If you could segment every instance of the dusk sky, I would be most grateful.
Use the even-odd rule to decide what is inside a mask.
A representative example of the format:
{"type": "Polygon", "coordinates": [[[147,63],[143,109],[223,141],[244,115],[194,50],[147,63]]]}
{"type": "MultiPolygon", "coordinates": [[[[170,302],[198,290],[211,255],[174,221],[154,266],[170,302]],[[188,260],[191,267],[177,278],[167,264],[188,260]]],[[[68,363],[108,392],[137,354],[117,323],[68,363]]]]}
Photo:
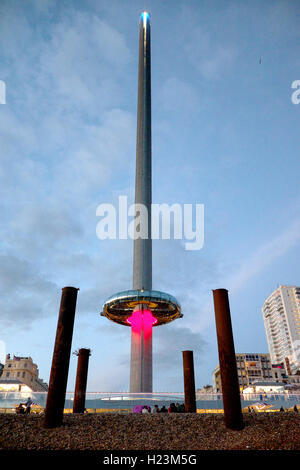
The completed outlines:
{"type": "MultiPolygon", "coordinates": [[[[264,301],[278,285],[299,285],[300,219],[299,154],[300,106],[292,102],[292,83],[300,78],[300,5],[299,1],[145,0],[60,1],[50,0],[2,0],[0,4],[0,79],[6,83],[6,104],[0,104],[0,202],[1,206],[0,287],[0,340],[5,342],[7,353],[31,357],[38,365],[41,377],[48,383],[62,286],[79,287],[72,351],[81,347],[92,348],[87,391],[127,391],[129,386],[130,328],[117,325],[99,315],[106,297],[132,286],[132,240],[99,240],[96,235],[96,208],[101,203],[117,203],[119,195],[127,195],[130,204],[134,199],[139,15],[145,9],[151,13],[152,65],[152,125],[153,203],[205,204],[205,240],[203,250],[187,252],[181,240],[158,240],[153,242],[153,288],[170,293],[180,301],[184,318],[153,330],[153,391],[183,391],[182,350],[194,350],[196,388],[212,382],[212,372],[218,361],[212,294],[212,289],[227,288],[229,293],[236,352],[268,353],[261,309],[264,301]]],[[[77,357],[71,355],[68,390],[74,390],[77,357]]]]}

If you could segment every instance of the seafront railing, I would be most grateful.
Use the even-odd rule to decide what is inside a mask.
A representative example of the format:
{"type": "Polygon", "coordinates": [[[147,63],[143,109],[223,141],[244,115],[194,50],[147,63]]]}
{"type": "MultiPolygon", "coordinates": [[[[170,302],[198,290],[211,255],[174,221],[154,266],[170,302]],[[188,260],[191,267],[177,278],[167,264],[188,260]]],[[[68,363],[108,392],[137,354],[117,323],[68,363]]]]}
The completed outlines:
{"type": "MultiPolygon", "coordinates": [[[[132,410],[136,404],[146,404],[152,406],[157,403],[159,407],[164,405],[168,407],[170,403],[184,403],[184,394],[180,392],[131,393],[127,392],[86,392],[86,409],[117,410],[125,409],[132,410]]],[[[241,394],[241,399],[242,409],[255,403],[260,404],[266,403],[276,409],[283,407],[287,409],[300,404],[300,392],[286,392],[282,393],[268,392],[270,393],[241,394]]],[[[8,392],[0,391],[0,409],[14,409],[19,403],[25,403],[29,396],[36,405],[44,408],[46,404],[47,392],[18,392],[12,391],[8,392]]],[[[197,393],[196,397],[197,409],[206,410],[223,410],[222,394],[218,393],[197,393]]],[[[66,392],[65,408],[71,410],[73,406],[74,392],[66,392]]]]}

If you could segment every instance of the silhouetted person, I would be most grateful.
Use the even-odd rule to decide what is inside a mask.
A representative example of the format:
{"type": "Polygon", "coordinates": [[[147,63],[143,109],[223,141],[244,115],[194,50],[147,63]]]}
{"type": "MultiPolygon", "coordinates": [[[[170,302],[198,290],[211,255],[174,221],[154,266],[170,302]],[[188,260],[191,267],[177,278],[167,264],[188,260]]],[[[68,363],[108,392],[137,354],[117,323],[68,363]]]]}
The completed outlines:
{"type": "Polygon", "coordinates": [[[168,409],[169,414],[170,413],[177,412],[177,409],[174,403],[171,403],[168,409]]]}
{"type": "Polygon", "coordinates": [[[177,412],[179,412],[184,413],[185,411],[185,407],[184,403],[180,404],[179,404],[177,408],[177,412]]]}
{"type": "Polygon", "coordinates": [[[167,413],[168,411],[165,406],[166,405],[163,405],[160,411],[162,413],[167,413]]]}
{"type": "Polygon", "coordinates": [[[294,412],[298,413],[298,409],[296,404],[295,403],[293,410],[294,408],[294,412]]]}
{"type": "Polygon", "coordinates": [[[31,410],[31,406],[33,405],[33,402],[29,396],[28,399],[25,405],[26,405],[26,409],[25,413],[28,414],[29,414],[31,410]]]}

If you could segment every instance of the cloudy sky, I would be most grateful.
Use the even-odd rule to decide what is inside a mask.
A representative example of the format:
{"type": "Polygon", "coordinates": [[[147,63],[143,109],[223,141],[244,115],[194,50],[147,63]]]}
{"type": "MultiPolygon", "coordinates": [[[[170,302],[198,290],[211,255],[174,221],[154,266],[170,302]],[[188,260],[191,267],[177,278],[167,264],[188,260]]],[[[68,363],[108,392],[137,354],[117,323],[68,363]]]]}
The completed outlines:
{"type": "MultiPolygon", "coordinates": [[[[39,367],[41,376],[48,382],[62,286],[80,287],[72,348],[88,347],[92,349],[88,387],[89,391],[127,391],[129,386],[130,329],[112,323],[98,315],[106,298],[116,292],[131,288],[132,270],[132,241],[99,240],[96,236],[96,208],[101,203],[116,203],[119,195],[127,195],[129,202],[133,202],[135,159],[137,84],[138,24],[140,12],[146,8],[152,16],[153,203],[201,203],[205,205],[205,244],[201,251],[187,251],[179,240],[157,240],[153,246],[153,287],[174,294],[181,303],[184,318],[168,326],[154,329],[154,391],[183,391],[181,350],[194,350],[196,387],[211,383],[211,373],[218,362],[211,289],[223,287],[229,290],[236,352],[268,352],[261,311],[264,300],[280,284],[299,284],[300,215],[299,162],[300,105],[291,103],[292,81],[300,79],[299,2],[294,1],[150,0],[57,1],[53,0],[2,0],[0,6],[0,79],[6,83],[6,104],[0,104],[0,234],[0,337],[11,354],[30,355],[39,367]]],[[[76,356],[71,357],[68,390],[74,390],[76,356]]]]}

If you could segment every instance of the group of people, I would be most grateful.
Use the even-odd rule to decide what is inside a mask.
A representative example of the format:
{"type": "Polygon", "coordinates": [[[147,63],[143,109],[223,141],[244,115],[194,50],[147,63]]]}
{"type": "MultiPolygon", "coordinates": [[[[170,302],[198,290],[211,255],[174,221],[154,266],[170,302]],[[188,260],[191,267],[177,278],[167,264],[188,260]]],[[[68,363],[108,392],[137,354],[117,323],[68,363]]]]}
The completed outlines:
{"type": "Polygon", "coordinates": [[[168,409],[168,412],[171,413],[175,412],[180,413],[184,413],[185,411],[185,407],[184,403],[180,404],[181,403],[176,403],[176,405],[173,403],[171,403],[168,409]]]}
{"type": "MultiPolygon", "coordinates": [[[[251,413],[255,413],[255,409],[252,407],[248,406],[248,412],[251,413]]],[[[296,404],[295,404],[293,408],[293,411],[297,413],[298,413],[298,408],[296,404]]],[[[282,405],[279,410],[281,412],[285,412],[285,410],[282,405]]]]}
{"type": "Polygon", "coordinates": [[[156,406],[155,404],[151,411],[151,407],[147,405],[144,405],[141,410],[142,415],[143,414],[152,413],[170,413],[179,412],[184,413],[185,409],[184,404],[175,403],[171,403],[167,409],[165,405],[163,405],[160,409],[157,404],[156,406]]]}
{"type": "MultiPolygon", "coordinates": [[[[298,408],[296,404],[295,404],[293,408],[293,411],[297,413],[298,413],[298,408]]],[[[282,405],[280,408],[280,412],[284,412],[285,410],[282,405]]]]}

